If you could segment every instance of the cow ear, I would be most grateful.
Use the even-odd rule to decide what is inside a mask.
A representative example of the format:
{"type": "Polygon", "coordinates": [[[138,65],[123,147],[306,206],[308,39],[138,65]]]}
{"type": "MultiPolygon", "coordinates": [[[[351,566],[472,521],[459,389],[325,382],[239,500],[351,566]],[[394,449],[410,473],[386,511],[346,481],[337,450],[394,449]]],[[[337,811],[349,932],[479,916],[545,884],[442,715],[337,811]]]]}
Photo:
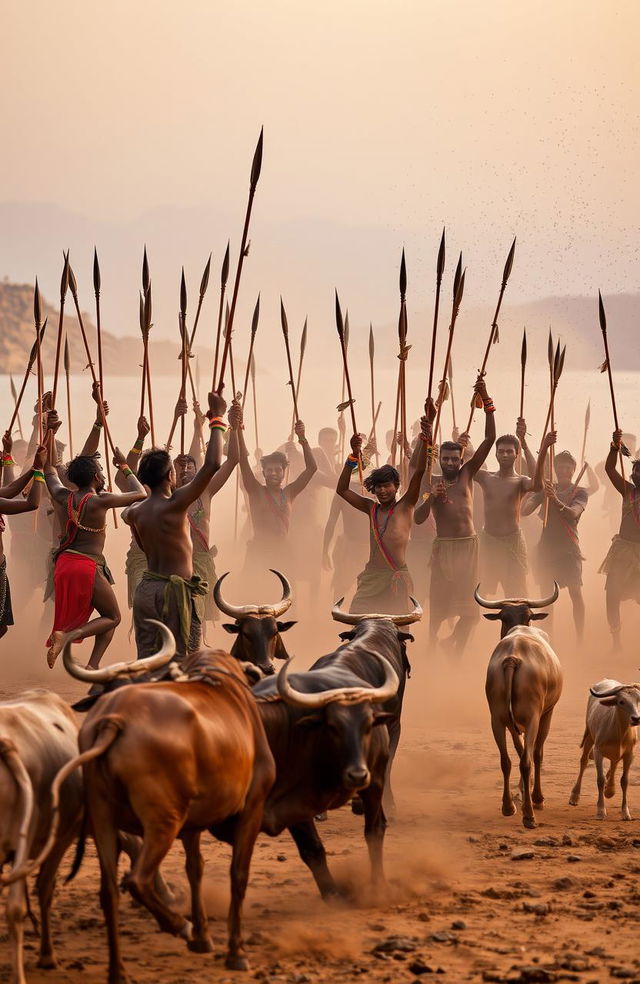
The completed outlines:
{"type": "Polygon", "coordinates": [[[490,613],[484,613],[483,617],[484,617],[489,620],[498,620],[502,617],[500,612],[492,612],[490,613]]]}
{"type": "Polygon", "coordinates": [[[293,621],[281,622],[277,621],[276,624],[277,628],[280,633],[284,632],[290,629],[297,624],[297,621],[293,621]]]}
{"type": "Polygon", "coordinates": [[[598,698],[600,704],[606,706],[612,706],[617,704],[618,697],[619,696],[615,695],[610,697],[604,698],[598,698]]]}
{"type": "Polygon", "coordinates": [[[544,619],[548,617],[550,613],[548,612],[535,612],[537,613],[532,613],[531,618],[531,620],[537,620],[544,619]]]}
{"type": "Polygon", "coordinates": [[[345,631],[339,634],[339,638],[344,641],[351,641],[355,637],[355,633],[354,629],[349,631],[345,631]]]}
{"type": "Polygon", "coordinates": [[[296,721],[295,726],[308,727],[314,727],[322,724],[323,720],[323,716],[318,714],[311,714],[303,717],[296,721]]]}
{"type": "Polygon", "coordinates": [[[238,634],[240,630],[240,626],[235,623],[222,623],[222,628],[227,632],[231,634],[238,634]]]}
{"type": "Polygon", "coordinates": [[[409,641],[414,642],[415,640],[413,635],[409,633],[398,631],[398,637],[400,641],[405,642],[409,641]]]}
{"type": "Polygon", "coordinates": [[[373,725],[374,727],[381,724],[387,723],[391,719],[398,716],[390,712],[379,712],[374,715],[373,725]]]}

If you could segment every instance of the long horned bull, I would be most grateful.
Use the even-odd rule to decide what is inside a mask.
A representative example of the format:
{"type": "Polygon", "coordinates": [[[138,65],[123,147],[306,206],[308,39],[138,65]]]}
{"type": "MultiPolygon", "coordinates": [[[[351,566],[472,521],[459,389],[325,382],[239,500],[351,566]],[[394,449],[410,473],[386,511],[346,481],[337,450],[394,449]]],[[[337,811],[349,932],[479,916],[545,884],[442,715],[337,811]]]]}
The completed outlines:
{"type": "Polygon", "coordinates": [[[213,592],[214,599],[217,606],[224,614],[236,620],[248,615],[260,617],[270,617],[278,618],[288,610],[292,603],[292,591],[290,583],[280,571],[273,569],[269,569],[280,580],[283,591],[282,599],[279,603],[258,605],[249,604],[237,606],[233,606],[223,599],[221,589],[222,583],[230,572],[224,573],[216,582],[213,592]]]}
{"type": "Polygon", "coordinates": [[[340,598],[335,604],[331,612],[332,617],[335,621],[349,625],[357,625],[364,620],[387,620],[398,626],[408,625],[420,620],[423,614],[423,609],[419,603],[415,598],[410,596],[410,599],[414,606],[413,611],[406,614],[399,614],[393,615],[380,613],[360,614],[342,612],[341,607],[345,597],[340,598]]]}
{"type": "Polygon", "coordinates": [[[499,610],[506,604],[518,604],[525,605],[532,609],[535,608],[544,608],[549,606],[557,600],[559,596],[559,587],[558,583],[554,581],[554,590],[551,595],[543,599],[535,599],[531,600],[525,599],[505,599],[497,601],[489,601],[481,597],[479,593],[480,584],[478,584],[474,592],[474,598],[479,605],[487,609],[494,610],[499,610]]]}
{"type": "Polygon", "coordinates": [[[283,700],[291,706],[309,709],[317,709],[334,702],[353,704],[362,703],[369,701],[373,703],[382,703],[392,698],[397,692],[399,684],[398,676],[388,660],[379,654],[375,654],[385,672],[385,678],[381,686],[375,688],[365,687],[344,687],[313,693],[306,693],[295,690],[288,679],[288,669],[292,659],[288,660],[279,671],[276,682],[278,693],[283,700]]]}
{"type": "Polygon", "coordinates": [[[99,669],[90,669],[81,666],[72,655],[71,648],[74,641],[74,632],[70,632],[67,636],[62,653],[64,667],[71,676],[81,681],[95,683],[110,682],[118,678],[128,677],[132,679],[139,675],[160,669],[170,662],[176,651],[176,646],[173,634],[163,623],[153,619],[145,620],[156,626],[163,639],[161,650],[149,657],[128,662],[121,662],[99,669]]]}

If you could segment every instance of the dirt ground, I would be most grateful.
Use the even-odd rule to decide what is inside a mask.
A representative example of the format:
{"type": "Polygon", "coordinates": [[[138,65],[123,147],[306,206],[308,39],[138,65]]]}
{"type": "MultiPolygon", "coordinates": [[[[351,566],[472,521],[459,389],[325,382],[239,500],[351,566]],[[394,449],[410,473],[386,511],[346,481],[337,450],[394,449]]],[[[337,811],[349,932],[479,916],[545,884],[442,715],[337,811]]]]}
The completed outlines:
{"type": "MultiPolygon", "coordinates": [[[[297,983],[358,979],[397,984],[443,975],[448,981],[640,981],[640,956],[637,951],[638,875],[640,871],[640,825],[619,821],[620,790],[608,804],[610,817],[603,823],[595,820],[595,777],[592,764],[585,775],[581,805],[571,809],[567,799],[576,774],[588,686],[607,674],[631,681],[637,676],[633,651],[610,655],[599,619],[585,648],[578,652],[566,623],[566,600],[561,601],[555,645],[565,666],[565,687],[546,748],[544,776],[545,809],[538,812],[538,829],[523,829],[520,814],[504,819],[500,812],[501,778],[482,691],[487,657],[498,636],[494,623],[482,622],[465,661],[454,667],[446,656],[427,656],[422,626],[410,651],[414,669],[406,701],[404,731],[394,773],[398,815],[387,831],[385,850],[388,890],[371,898],[361,818],[342,808],[320,826],[334,873],[354,890],[351,903],[323,904],[288,835],[275,839],[259,837],[245,907],[245,930],[251,957],[250,975],[232,974],[224,969],[229,848],[208,838],[205,842],[207,904],[216,951],[212,956],[191,954],[182,941],[160,933],[151,917],[122,895],[121,920],[125,960],[133,982],[140,984],[194,984],[253,979],[297,983]]],[[[106,943],[98,897],[98,866],[91,844],[77,880],[58,889],[54,905],[54,935],[60,963],[57,971],[36,970],[37,943],[32,935],[26,942],[27,973],[30,984],[92,984],[106,981],[106,943]]],[[[162,868],[186,905],[182,851],[176,845],[162,868]]],[[[0,981],[9,974],[7,935],[0,936],[0,981]]],[[[630,788],[631,811],[640,817],[640,795],[636,770],[630,788]]],[[[60,673],[56,686],[70,700],[81,691],[60,673]]],[[[322,628],[328,644],[335,635],[330,623],[322,628]]],[[[29,678],[23,684],[43,683],[40,678],[29,678]]]]}

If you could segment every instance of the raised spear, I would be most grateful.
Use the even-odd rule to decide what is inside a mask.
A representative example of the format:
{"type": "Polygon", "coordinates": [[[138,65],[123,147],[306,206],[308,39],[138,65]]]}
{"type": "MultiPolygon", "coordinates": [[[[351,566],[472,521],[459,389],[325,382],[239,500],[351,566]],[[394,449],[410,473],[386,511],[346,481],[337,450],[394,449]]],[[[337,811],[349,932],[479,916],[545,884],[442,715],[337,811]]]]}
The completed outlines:
{"type": "Polygon", "coordinates": [[[194,324],[188,344],[188,357],[191,358],[194,341],[203,301],[208,285],[210,273],[211,259],[211,252],[210,254],[202,276],[199,291],[199,296],[194,324]]]}
{"type": "MultiPolygon", "coordinates": [[[[552,431],[554,428],[554,409],[555,397],[558,385],[564,366],[566,346],[561,350],[559,341],[555,351],[552,368],[552,374],[551,391],[549,407],[543,435],[543,440],[546,435],[550,422],[552,431]]],[[[548,521],[549,501],[548,496],[545,500],[543,526],[546,527],[548,521]]],[[[553,459],[550,453],[550,481],[553,481],[553,459]]]]}
{"type": "MultiPolygon", "coordinates": [[[[186,382],[188,361],[188,342],[186,322],[187,300],[187,292],[183,266],[181,275],[180,298],[181,353],[181,382],[180,399],[184,400],[186,396],[186,382]]],[[[183,456],[185,452],[185,418],[183,414],[180,419],[181,445],[180,453],[183,456]]]]}
{"type": "MultiPolygon", "coordinates": [[[[306,316],[301,336],[299,358],[296,382],[296,400],[299,400],[302,369],[307,341],[307,319],[306,316]]],[[[292,421],[289,440],[293,442],[295,420],[292,415],[292,421]]]]}
{"type": "MultiPolygon", "coordinates": [[[[88,364],[94,385],[98,385],[98,380],[96,376],[94,364],[92,360],[88,341],[79,304],[77,290],[77,282],[73,270],[69,265],[69,284],[72,294],[83,341],[88,364]]],[[[107,420],[102,401],[102,394],[100,390],[100,397],[98,405],[100,411],[105,434],[107,438],[109,447],[113,453],[114,447],[109,430],[107,420]]]]}
{"type": "MultiPolygon", "coordinates": [[[[512,269],[515,251],[516,238],[514,238],[504,267],[501,287],[496,307],[489,334],[489,338],[480,370],[480,376],[486,375],[486,368],[492,344],[496,343],[498,336],[498,326],[497,321],[501,307],[502,301],[509,277],[512,269]]],[[[466,433],[469,433],[471,427],[476,406],[476,397],[472,401],[469,419],[466,429],[466,433]]]]}
{"type": "MultiPolygon", "coordinates": [[[[236,387],[234,363],[233,345],[230,340],[228,349],[229,355],[229,363],[233,394],[237,395],[236,387]]],[[[225,320],[224,337],[226,341],[229,328],[229,322],[230,310],[227,302],[225,312],[225,320]]]]}
{"type": "MultiPolygon", "coordinates": [[[[101,286],[101,276],[96,246],[94,248],[93,278],[96,307],[96,321],[97,337],[98,359],[98,368],[101,402],[104,398],[104,381],[102,347],[101,324],[100,292],[101,286]]],[[[108,436],[105,430],[104,436],[105,456],[108,487],[110,491],[112,487],[111,470],[108,436]]],[[[113,513],[114,525],[118,528],[117,515],[114,508],[113,513]]]]}
{"type": "MultiPolygon", "coordinates": [[[[17,393],[14,381],[11,372],[10,375],[10,384],[11,392],[14,403],[14,407],[17,406],[17,393]]],[[[19,412],[17,415],[17,421],[20,438],[24,438],[19,412]]]]}
{"type": "Polygon", "coordinates": [[[215,350],[212,380],[212,390],[214,390],[217,376],[220,341],[221,337],[223,313],[224,311],[224,299],[229,269],[229,257],[230,245],[228,241],[221,269],[220,293],[217,326],[215,350]]]}
{"type": "Polygon", "coordinates": [[[585,412],[584,429],[582,446],[581,455],[581,465],[585,465],[586,455],[586,448],[587,436],[590,423],[590,399],[585,412]]]}
{"type": "Polygon", "coordinates": [[[43,442],[43,427],[42,423],[43,401],[43,383],[42,370],[41,347],[41,305],[38,281],[36,277],[34,296],[34,317],[36,340],[37,387],[38,393],[38,442],[41,446],[43,442]]]}
{"type": "Polygon", "coordinates": [[[71,400],[70,381],[70,354],[68,341],[68,337],[65,338],[64,353],[64,365],[66,384],[67,412],[68,420],[69,444],[70,456],[72,460],[74,456],[73,449],[72,422],[71,400]]]}
{"type": "Polygon", "coordinates": [[[428,387],[428,398],[432,398],[433,379],[439,309],[441,285],[445,264],[445,229],[443,228],[438,254],[437,265],[436,294],[432,332],[428,387]]]}
{"type": "MultiPolygon", "coordinates": [[[[605,361],[601,367],[601,372],[607,372],[608,376],[615,431],[620,430],[611,367],[607,331],[606,316],[600,289],[598,293],[600,327],[602,332],[605,354],[605,361]]],[[[622,442],[619,451],[620,464],[622,476],[624,481],[624,469],[623,456],[629,456],[629,452],[622,442]]]]}
{"type": "Polygon", "coordinates": [[[256,391],[256,376],[255,355],[252,354],[250,366],[252,389],[252,394],[254,417],[255,445],[256,451],[260,446],[259,441],[258,418],[256,391]]]}
{"type": "Polygon", "coordinates": [[[61,354],[63,331],[63,324],[65,300],[69,285],[69,251],[64,254],[64,264],[60,287],[60,303],[58,329],[55,358],[53,385],[52,388],[52,408],[55,410],[58,384],[59,366],[61,354]]]}
{"type": "Polygon", "coordinates": [[[457,433],[457,423],[455,405],[453,386],[453,365],[452,358],[450,358],[448,372],[448,384],[449,396],[451,401],[452,417],[452,423],[453,431],[457,433]]]}
{"type": "MultiPolygon", "coordinates": [[[[30,352],[20,391],[18,395],[8,429],[11,432],[18,416],[20,407],[27,383],[37,357],[38,345],[37,339],[33,344],[30,352]]],[[[40,346],[47,326],[46,318],[40,333],[40,346]]]]}
{"type": "MultiPolygon", "coordinates": [[[[551,411],[550,424],[551,430],[555,430],[554,380],[557,369],[557,364],[559,356],[559,341],[554,352],[554,348],[551,330],[549,328],[548,345],[548,367],[549,365],[550,403],[551,411]]],[[[552,447],[549,454],[549,481],[553,481],[554,469],[554,453],[552,447]]],[[[546,525],[546,518],[548,510],[548,505],[545,505],[545,521],[544,525],[546,525]]]]}
{"type": "MultiPolygon", "coordinates": [[[[377,446],[376,428],[375,391],[375,375],[374,371],[375,355],[375,340],[372,325],[370,322],[369,343],[370,379],[371,413],[372,415],[372,426],[370,440],[373,440],[376,450],[375,454],[376,458],[376,466],[379,466],[379,454],[377,446]]],[[[380,403],[378,407],[378,413],[381,405],[380,403]]]]}
{"type": "Polygon", "coordinates": [[[255,150],[251,170],[249,195],[244,224],[231,304],[226,337],[222,356],[219,380],[217,389],[219,393],[224,383],[225,368],[231,342],[232,330],[244,258],[248,251],[247,240],[250,218],[255,192],[260,175],[262,163],[263,145],[263,128],[260,134],[255,150]]]}
{"type": "MultiPolygon", "coordinates": [[[[336,325],[340,342],[345,380],[348,397],[348,404],[351,416],[353,432],[354,436],[358,434],[355,415],[354,403],[348,366],[347,350],[345,338],[345,329],[338,295],[336,289],[335,297],[336,325]]],[[[362,459],[360,454],[358,464],[359,474],[361,485],[363,480],[362,459]]]]}
{"type": "Polygon", "coordinates": [[[408,349],[406,345],[406,295],[407,279],[405,253],[403,248],[401,260],[399,281],[400,295],[400,309],[398,327],[399,349],[398,357],[399,361],[395,411],[394,420],[394,440],[392,454],[392,461],[394,465],[397,448],[397,441],[398,428],[400,424],[401,436],[401,467],[404,475],[404,446],[406,439],[406,411],[405,388],[405,374],[404,370],[408,349]]]}
{"type": "MultiPolygon", "coordinates": [[[[340,434],[339,451],[341,461],[344,457],[345,445],[344,410],[347,405],[345,400],[346,380],[345,372],[343,367],[341,391],[341,397],[339,409],[339,418],[338,425],[340,434]]],[[[350,332],[349,323],[349,314],[347,309],[345,313],[344,320],[343,331],[344,335],[345,347],[348,353],[350,332]]]]}
{"type": "Polygon", "coordinates": [[[141,308],[140,313],[143,344],[143,375],[141,401],[141,417],[144,411],[145,387],[146,390],[152,446],[155,446],[155,431],[151,381],[149,346],[149,338],[152,325],[152,296],[146,245],[143,254],[142,274],[143,296],[141,296],[141,308]]]}
{"type": "MultiPolygon", "coordinates": [[[[523,337],[521,349],[521,376],[520,397],[519,416],[522,420],[524,416],[524,405],[525,381],[527,358],[527,344],[526,327],[523,331],[523,337]]],[[[518,460],[519,474],[522,475],[522,449],[520,446],[518,460]]]]}
{"type": "Polygon", "coordinates": [[[242,408],[244,411],[248,386],[249,373],[252,372],[254,343],[259,321],[260,305],[260,295],[259,293],[257,299],[252,318],[250,344],[242,393],[242,408]]]}
{"type": "Polygon", "coordinates": [[[289,341],[289,334],[288,323],[285,309],[283,303],[282,296],[280,302],[281,326],[285,344],[289,377],[289,384],[291,388],[293,405],[293,411],[296,423],[299,419],[296,388],[295,388],[289,341]]]}

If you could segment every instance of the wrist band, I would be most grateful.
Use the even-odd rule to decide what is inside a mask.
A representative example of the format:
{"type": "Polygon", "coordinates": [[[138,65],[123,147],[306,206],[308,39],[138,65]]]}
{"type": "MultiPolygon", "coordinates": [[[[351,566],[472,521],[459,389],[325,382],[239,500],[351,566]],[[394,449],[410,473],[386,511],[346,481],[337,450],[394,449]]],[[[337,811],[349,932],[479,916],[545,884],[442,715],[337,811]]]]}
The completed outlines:
{"type": "Polygon", "coordinates": [[[346,460],[345,465],[353,470],[358,467],[359,462],[359,458],[352,456],[354,455],[349,455],[346,460]]]}
{"type": "Polygon", "coordinates": [[[485,413],[494,413],[496,409],[492,400],[488,398],[485,402],[484,400],[483,403],[485,413]]]}
{"type": "Polygon", "coordinates": [[[129,476],[134,474],[131,469],[125,462],[121,462],[123,463],[118,463],[117,467],[119,468],[124,475],[128,477],[129,476]]]}
{"type": "Polygon", "coordinates": [[[2,454],[2,461],[3,465],[10,466],[15,466],[16,462],[15,461],[10,454],[2,454]]]}
{"type": "Polygon", "coordinates": [[[133,447],[140,453],[144,444],[145,436],[138,436],[135,441],[133,447]]]}
{"type": "Polygon", "coordinates": [[[134,446],[130,449],[130,454],[141,455],[142,453],[142,449],[134,446]]]}
{"type": "Polygon", "coordinates": [[[97,420],[96,420],[93,425],[93,429],[101,429],[103,425],[101,421],[97,420]]]}
{"type": "Polygon", "coordinates": [[[38,481],[45,482],[44,472],[42,470],[33,468],[32,471],[32,476],[33,480],[38,481]]]}

